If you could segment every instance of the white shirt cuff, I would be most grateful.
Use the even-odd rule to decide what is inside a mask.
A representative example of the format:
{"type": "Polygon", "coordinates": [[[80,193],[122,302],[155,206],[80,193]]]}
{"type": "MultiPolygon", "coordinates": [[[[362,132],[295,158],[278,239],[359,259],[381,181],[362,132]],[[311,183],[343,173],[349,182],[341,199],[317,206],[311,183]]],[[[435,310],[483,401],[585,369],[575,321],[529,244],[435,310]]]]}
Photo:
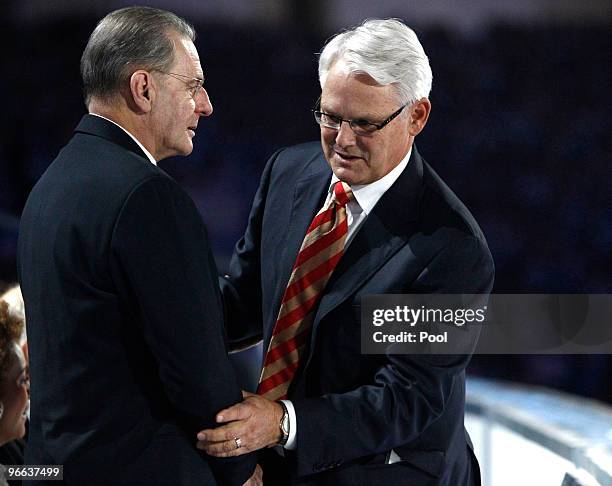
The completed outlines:
{"type": "Polygon", "coordinates": [[[280,400],[286,407],[288,412],[289,418],[289,434],[288,439],[286,443],[283,447],[288,450],[295,450],[297,446],[297,419],[294,407],[291,401],[287,400],[280,400]]]}

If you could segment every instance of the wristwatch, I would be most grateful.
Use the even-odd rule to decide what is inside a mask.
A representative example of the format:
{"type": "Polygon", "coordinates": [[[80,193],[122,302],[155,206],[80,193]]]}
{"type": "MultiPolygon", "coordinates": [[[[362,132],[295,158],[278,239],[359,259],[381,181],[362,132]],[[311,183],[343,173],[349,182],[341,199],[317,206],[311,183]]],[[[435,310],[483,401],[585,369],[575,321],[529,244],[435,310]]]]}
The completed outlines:
{"type": "Polygon", "coordinates": [[[278,444],[283,446],[287,443],[289,436],[289,429],[290,427],[288,410],[286,406],[283,401],[277,402],[282,406],[283,410],[283,414],[281,419],[279,425],[282,435],[280,440],[278,444]]]}

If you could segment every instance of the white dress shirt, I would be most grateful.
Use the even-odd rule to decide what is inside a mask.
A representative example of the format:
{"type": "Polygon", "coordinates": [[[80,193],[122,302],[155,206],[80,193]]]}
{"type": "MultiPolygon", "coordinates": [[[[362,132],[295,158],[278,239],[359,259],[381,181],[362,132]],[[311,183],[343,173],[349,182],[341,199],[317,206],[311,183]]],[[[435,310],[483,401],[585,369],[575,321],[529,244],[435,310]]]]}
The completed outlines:
{"type": "Polygon", "coordinates": [[[152,164],[157,166],[157,162],[150,152],[140,143],[136,137],[123,127],[117,123],[101,115],[94,113],[88,113],[91,115],[99,117],[104,119],[112,123],[123,130],[142,150],[145,154],[152,164]]]}
{"type": "MultiPolygon", "coordinates": [[[[354,197],[347,205],[347,211],[348,231],[345,249],[352,242],[358,230],[363,224],[369,214],[382,196],[393,184],[399,177],[406,167],[411,156],[412,146],[409,151],[398,165],[382,178],[369,184],[351,186],[354,197]]],[[[297,446],[297,419],[294,407],[290,400],[281,400],[287,408],[289,419],[289,436],[287,442],[283,447],[289,450],[294,450],[297,446]]],[[[331,179],[325,204],[327,204],[333,195],[333,187],[339,180],[334,173],[331,179]]]]}

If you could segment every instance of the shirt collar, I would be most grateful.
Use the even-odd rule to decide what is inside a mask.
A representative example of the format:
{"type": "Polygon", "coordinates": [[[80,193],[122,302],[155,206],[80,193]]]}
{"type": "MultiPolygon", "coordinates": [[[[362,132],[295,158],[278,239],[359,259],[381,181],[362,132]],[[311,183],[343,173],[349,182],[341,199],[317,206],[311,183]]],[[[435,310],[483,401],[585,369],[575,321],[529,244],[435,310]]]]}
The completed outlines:
{"type": "Polygon", "coordinates": [[[104,119],[112,123],[122,129],[139,147],[144,153],[152,164],[157,166],[157,162],[150,152],[141,144],[135,136],[134,136],[127,130],[116,122],[96,113],[90,113],[90,115],[96,116],[104,119]]]}
{"type": "MultiPolygon", "coordinates": [[[[393,184],[397,180],[408,164],[412,151],[412,145],[408,152],[398,165],[382,178],[369,184],[350,186],[356,201],[367,216],[382,196],[393,184]]],[[[330,193],[333,190],[334,184],[340,180],[333,173],[329,189],[330,193]]]]}

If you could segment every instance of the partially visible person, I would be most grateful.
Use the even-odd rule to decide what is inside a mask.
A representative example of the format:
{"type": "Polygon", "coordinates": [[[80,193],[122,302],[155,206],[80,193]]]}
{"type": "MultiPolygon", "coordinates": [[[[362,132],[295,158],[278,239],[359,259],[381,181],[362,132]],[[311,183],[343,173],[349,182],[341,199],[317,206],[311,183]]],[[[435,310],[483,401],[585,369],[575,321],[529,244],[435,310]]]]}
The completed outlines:
{"type": "Polygon", "coordinates": [[[26,424],[29,401],[29,380],[27,363],[19,343],[23,331],[24,320],[10,313],[8,304],[0,298],[0,464],[9,464],[16,465],[23,464],[23,450],[24,444],[22,440],[26,432],[26,424]]]}
{"type": "Polygon", "coordinates": [[[194,42],[194,28],[173,13],[148,7],[128,7],[110,13],[97,24],[82,55],[81,68],[87,110],[74,134],[31,191],[22,216],[19,237],[18,271],[27,314],[32,386],[32,409],[25,464],[63,464],[65,485],[242,485],[255,471],[255,457],[229,461],[212,459],[195,448],[195,431],[214,424],[215,411],[243,400],[240,389],[226,352],[216,268],[209,247],[207,232],[195,204],[182,188],[156,164],[166,157],[190,154],[199,120],[214,112],[204,84],[204,74],[194,42]]]}
{"type": "MultiPolygon", "coordinates": [[[[17,343],[23,354],[24,360],[22,368],[27,368],[29,363],[25,319],[25,313],[23,300],[20,288],[18,284],[11,284],[0,297],[0,302],[4,301],[8,306],[8,319],[15,323],[21,330],[17,343]]],[[[24,461],[25,439],[27,435],[27,420],[29,420],[29,390],[28,393],[28,404],[26,407],[26,412],[25,435],[0,445],[0,464],[7,465],[22,465],[24,461]]],[[[18,486],[22,484],[22,480],[14,479],[6,483],[12,486],[18,486]]],[[[27,386],[29,387],[29,375],[27,386]]]]}

